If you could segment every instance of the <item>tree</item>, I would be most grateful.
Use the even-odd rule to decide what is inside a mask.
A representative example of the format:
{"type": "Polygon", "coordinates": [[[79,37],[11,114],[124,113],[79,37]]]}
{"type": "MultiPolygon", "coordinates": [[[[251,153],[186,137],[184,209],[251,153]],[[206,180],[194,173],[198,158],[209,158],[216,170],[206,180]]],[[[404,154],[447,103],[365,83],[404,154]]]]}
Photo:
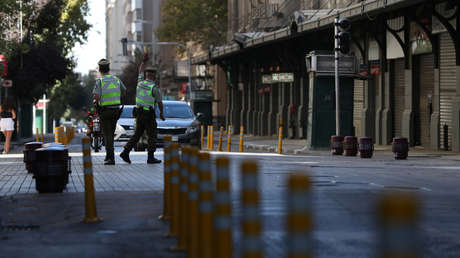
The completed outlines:
{"type": "Polygon", "coordinates": [[[226,38],[227,20],[227,1],[219,0],[166,0],[166,4],[163,9],[163,25],[157,29],[157,33],[160,39],[166,41],[176,41],[184,43],[192,41],[202,45],[204,47],[211,45],[219,45],[225,43],[226,38]]]}
{"type": "Polygon", "coordinates": [[[86,112],[92,104],[92,92],[95,82],[95,78],[92,74],[86,75],[80,78],[78,74],[72,74],[67,75],[65,79],[55,85],[55,87],[50,91],[52,92],[49,105],[50,117],[55,120],[59,120],[65,114],[69,114],[69,117],[75,118],[78,120],[83,120],[86,116],[86,112]]]}
{"type": "Polygon", "coordinates": [[[120,80],[123,82],[127,89],[126,96],[123,100],[123,103],[132,105],[135,104],[136,92],[138,76],[138,70],[139,66],[142,62],[144,54],[141,50],[137,48],[134,54],[134,61],[129,61],[131,62],[124,67],[120,76],[120,80]]]}
{"type": "MultiPolygon", "coordinates": [[[[87,0],[54,0],[49,2],[40,9],[34,5],[25,25],[26,36],[22,39],[22,43],[13,47],[9,57],[9,78],[13,80],[15,85],[12,89],[14,95],[26,101],[34,102],[59,82],[63,80],[72,70],[75,65],[71,54],[71,50],[76,43],[81,43],[87,39],[87,32],[91,26],[86,22],[85,17],[89,12],[87,0]]],[[[30,0],[24,0],[25,3],[30,0]]]]}

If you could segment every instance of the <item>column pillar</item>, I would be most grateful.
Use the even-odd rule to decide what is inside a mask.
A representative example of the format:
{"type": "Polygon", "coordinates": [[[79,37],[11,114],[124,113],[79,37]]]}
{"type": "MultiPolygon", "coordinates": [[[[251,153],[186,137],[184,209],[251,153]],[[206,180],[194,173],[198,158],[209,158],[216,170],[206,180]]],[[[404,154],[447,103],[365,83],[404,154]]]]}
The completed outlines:
{"type": "Polygon", "coordinates": [[[299,90],[300,94],[300,100],[299,105],[297,109],[297,127],[298,137],[304,139],[308,136],[306,135],[307,129],[307,125],[308,103],[308,79],[301,75],[300,80],[299,90]]]}
{"type": "Polygon", "coordinates": [[[384,108],[382,114],[382,144],[385,145],[389,144],[392,140],[392,111],[390,95],[390,75],[388,70],[384,72],[383,80],[384,82],[384,108]]]}
{"type": "MultiPolygon", "coordinates": [[[[460,125],[460,63],[457,63],[456,70],[456,95],[453,99],[452,121],[452,151],[456,152],[460,152],[460,133],[459,129],[460,125]]],[[[460,49],[457,49],[457,55],[460,55],[459,50],[460,52],[460,49]]],[[[457,40],[460,40],[460,37],[457,37],[457,40]]],[[[460,31],[458,27],[457,26],[457,31],[460,31]]],[[[457,17],[457,19],[460,19],[460,17],[457,17]]]]}
{"type": "Polygon", "coordinates": [[[267,126],[267,136],[271,136],[275,134],[277,129],[277,122],[278,107],[279,103],[278,102],[279,97],[278,95],[279,91],[280,93],[278,84],[273,84],[272,83],[271,88],[269,95],[269,99],[270,103],[268,109],[269,109],[268,116],[267,123],[264,125],[267,126]]]}
{"type": "Polygon", "coordinates": [[[277,112],[275,130],[274,134],[278,134],[279,127],[282,119],[283,129],[283,135],[286,136],[287,134],[287,129],[289,124],[288,117],[288,110],[289,92],[289,84],[287,83],[280,83],[278,84],[279,92],[278,97],[279,105],[278,114],[277,112]]]}
{"type": "Polygon", "coordinates": [[[264,93],[261,96],[261,101],[260,106],[261,108],[259,118],[259,135],[263,136],[268,135],[268,117],[270,101],[270,94],[264,93]]]}
{"type": "MultiPolygon", "coordinates": [[[[381,72],[376,76],[375,81],[375,85],[377,94],[376,95],[376,100],[375,121],[375,142],[378,146],[379,145],[383,144],[382,139],[382,126],[383,128],[382,119],[382,114],[384,107],[383,90],[383,77],[381,72]]],[[[382,62],[380,62],[380,69],[382,69],[382,62]]]]}
{"type": "Polygon", "coordinates": [[[402,136],[408,139],[411,146],[415,145],[414,123],[415,123],[414,115],[413,90],[412,67],[412,56],[410,52],[406,58],[410,59],[406,61],[406,67],[404,73],[405,78],[404,99],[404,109],[402,119],[402,136]]]}
{"type": "Polygon", "coordinates": [[[297,132],[297,116],[296,95],[297,81],[293,82],[295,83],[290,83],[289,88],[289,96],[288,117],[288,137],[292,139],[296,137],[298,137],[297,132]],[[294,113],[291,111],[295,111],[294,113]]]}
{"type": "Polygon", "coordinates": [[[440,146],[440,72],[439,68],[435,68],[434,71],[434,87],[432,99],[432,113],[430,119],[430,148],[434,150],[438,150],[440,146]]]}
{"type": "Polygon", "coordinates": [[[238,88],[241,93],[241,110],[239,115],[240,123],[241,126],[244,126],[245,130],[245,135],[247,132],[247,122],[246,117],[248,110],[248,97],[249,99],[248,92],[248,88],[249,86],[247,81],[245,77],[245,80],[239,83],[238,84],[238,88]]]}
{"type": "Polygon", "coordinates": [[[251,71],[248,82],[248,92],[247,90],[248,97],[248,101],[246,119],[247,130],[248,134],[250,134],[255,135],[254,128],[253,120],[254,112],[255,104],[254,106],[255,98],[254,91],[253,89],[255,85],[254,80],[254,73],[252,70],[255,68],[251,66],[251,71]]]}

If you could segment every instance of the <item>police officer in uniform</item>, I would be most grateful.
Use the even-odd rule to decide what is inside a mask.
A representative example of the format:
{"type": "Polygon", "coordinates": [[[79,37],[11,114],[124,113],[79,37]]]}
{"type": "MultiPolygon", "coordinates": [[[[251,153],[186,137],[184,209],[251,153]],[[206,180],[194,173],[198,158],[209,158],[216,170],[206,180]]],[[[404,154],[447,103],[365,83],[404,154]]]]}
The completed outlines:
{"type": "Polygon", "coordinates": [[[145,63],[149,58],[145,54],[143,63],[139,66],[139,74],[136,95],[136,106],[135,110],[136,124],[134,135],[129,140],[120,156],[124,161],[130,164],[129,152],[132,150],[146,129],[148,138],[148,156],[147,163],[149,164],[162,162],[160,160],[155,158],[154,153],[156,149],[156,135],[157,125],[155,115],[155,106],[158,105],[159,111],[160,119],[165,120],[163,113],[162,94],[160,88],[155,84],[156,74],[156,70],[153,66],[145,67],[145,63]]]}
{"type": "Polygon", "coordinates": [[[106,156],[104,161],[104,165],[115,165],[114,152],[114,135],[116,124],[120,114],[121,96],[125,94],[126,88],[120,79],[113,75],[109,74],[110,68],[110,62],[105,59],[101,59],[98,63],[101,77],[97,79],[93,92],[93,97],[97,106],[99,117],[100,115],[101,126],[103,134],[106,152],[106,156]]]}

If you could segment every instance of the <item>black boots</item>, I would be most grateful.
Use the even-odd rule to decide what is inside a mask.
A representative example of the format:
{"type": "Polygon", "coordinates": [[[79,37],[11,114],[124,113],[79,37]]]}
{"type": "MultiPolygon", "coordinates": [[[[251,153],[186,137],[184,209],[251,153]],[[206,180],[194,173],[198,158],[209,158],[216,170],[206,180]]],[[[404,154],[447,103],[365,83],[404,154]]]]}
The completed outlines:
{"type": "Polygon", "coordinates": [[[131,161],[129,157],[129,151],[126,149],[125,148],[121,154],[120,152],[120,156],[123,160],[124,161],[129,164],[131,164],[131,161]]]}
{"type": "Polygon", "coordinates": [[[104,160],[104,165],[115,165],[115,159],[113,154],[111,155],[106,155],[105,159],[104,160]]]}
{"type": "Polygon", "coordinates": [[[148,164],[152,164],[161,163],[161,160],[156,159],[154,156],[154,152],[148,152],[148,157],[147,162],[148,164]]]}

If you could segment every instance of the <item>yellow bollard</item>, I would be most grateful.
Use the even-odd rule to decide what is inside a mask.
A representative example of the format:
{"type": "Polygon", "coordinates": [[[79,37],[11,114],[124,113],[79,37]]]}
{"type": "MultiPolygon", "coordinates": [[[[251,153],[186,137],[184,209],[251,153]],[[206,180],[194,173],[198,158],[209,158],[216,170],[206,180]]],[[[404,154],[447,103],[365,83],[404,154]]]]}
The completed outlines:
{"type": "Polygon", "coordinates": [[[240,129],[240,139],[239,148],[239,152],[243,152],[243,144],[244,130],[244,126],[241,126],[240,129]]]}
{"type": "Polygon", "coordinates": [[[277,153],[280,154],[282,154],[282,146],[283,130],[283,126],[280,126],[279,131],[278,145],[278,149],[277,153]]]}
{"type": "Polygon", "coordinates": [[[198,215],[198,188],[199,184],[198,171],[198,152],[199,152],[197,148],[190,148],[189,153],[189,164],[188,191],[188,232],[187,230],[188,236],[187,248],[188,254],[188,258],[199,258],[198,236],[199,238],[198,215]]]}
{"type": "Polygon", "coordinates": [[[418,247],[422,246],[417,242],[417,226],[420,215],[419,212],[419,203],[416,195],[409,193],[385,193],[378,204],[378,210],[380,226],[380,243],[378,257],[406,257],[411,258],[422,257],[418,247]]]}
{"type": "Polygon", "coordinates": [[[36,130],[36,142],[39,142],[39,131],[37,127],[36,130]]]}
{"type": "Polygon", "coordinates": [[[224,127],[222,126],[221,125],[219,135],[218,150],[220,152],[222,152],[222,148],[223,136],[224,127]]]}
{"type": "Polygon", "coordinates": [[[58,127],[54,128],[54,130],[55,142],[58,143],[59,141],[59,129],[58,128],[60,127],[58,127]]]}
{"type": "Polygon", "coordinates": [[[211,136],[210,131],[210,127],[208,124],[207,129],[207,148],[205,149],[209,150],[210,148],[210,134],[211,136]]]}
{"type": "Polygon", "coordinates": [[[97,217],[97,212],[95,196],[94,184],[93,177],[92,164],[90,144],[90,137],[83,137],[82,142],[83,155],[83,159],[85,191],[85,217],[82,222],[88,223],[97,222],[101,221],[101,219],[97,217]]]}
{"type": "Polygon", "coordinates": [[[199,153],[199,198],[199,222],[198,220],[199,231],[198,229],[199,235],[198,243],[199,249],[199,258],[213,258],[213,249],[214,245],[213,240],[213,193],[214,187],[213,187],[210,163],[210,153],[199,153]]]}
{"type": "Polygon", "coordinates": [[[210,140],[210,149],[211,151],[214,150],[214,128],[212,124],[210,128],[211,133],[210,140]]]}
{"type": "Polygon", "coordinates": [[[172,250],[177,251],[184,251],[187,247],[187,234],[188,236],[187,227],[187,215],[188,211],[187,207],[188,191],[188,173],[189,151],[189,147],[184,146],[182,149],[180,166],[179,187],[179,217],[178,238],[178,242],[177,246],[173,247],[172,250]]]}
{"type": "Polygon", "coordinates": [[[216,160],[216,192],[214,198],[214,203],[215,215],[214,220],[215,242],[214,257],[225,258],[232,258],[233,256],[232,224],[232,211],[230,189],[229,160],[227,157],[218,157],[216,160]]]}
{"type": "Polygon", "coordinates": [[[242,232],[242,258],[262,258],[262,245],[260,237],[261,235],[261,226],[259,208],[258,178],[258,166],[256,162],[252,161],[244,161],[242,164],[242,216],[241,220],[242,232]]]}
{"type": "Polygon", "coordinates": [[[227,152],[231,152],[231,141],[232,129],[232,125],[230,125],[228,126],[227,139],[227,152]]]}
{"type": "Polygon", "coordinates": [[[171,142],[171,136],[164,136],[163,140],[164,144],[164,163],[163,161],[164,169],[164,183],[163,204],[163,214],[158,217],[159,220],[169,220],[170,218],[170,195],[169,197],[170,191],[170,151],[169,146],[171,142]]]}
{"type": "Polygon", "coordinates": [[[179,144],[173,141],[170,145],[170,187],[170,195],[171,199],[170,200],[171,209],[170,230],[168,236],[174,237],[178,236],[179,216],[179,155],[178,150],[179,148],[179,144]]]}
{"type": "Polygon", "coordinates": [[[200,144],[201,143],[200,147],[201,149],[204,148],[204,125],[201,125],[201,140],[200,144]]]}
{"type": "Polygon", "coordinates": [[[313,228],[312,215],[312,204],[311,182],[310,178],[304,174],[296,173],[290,175],[288,179],[287,206],[287,223],[286,223],[289,242],[287,240],[287,257],[305,258],[309,258],[313,257],[313,241],[312,232],[313,228]]]}

